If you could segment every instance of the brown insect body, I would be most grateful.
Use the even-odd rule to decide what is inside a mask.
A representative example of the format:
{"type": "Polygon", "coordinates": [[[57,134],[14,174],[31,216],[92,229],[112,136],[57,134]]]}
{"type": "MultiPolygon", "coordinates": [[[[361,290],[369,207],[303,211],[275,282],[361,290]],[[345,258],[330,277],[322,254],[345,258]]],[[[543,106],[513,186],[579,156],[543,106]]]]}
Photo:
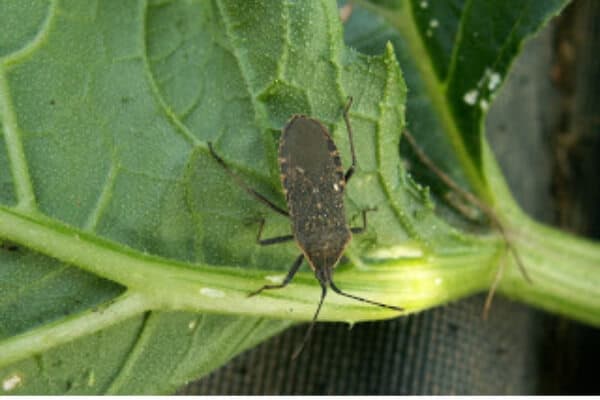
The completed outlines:
{"type": "Polygon", "coordinates": [[[347,225],[344,204],[344,191],[346,184],[353,175],[356,163],[356,158],[348,115],[348,111],[352,101],[350,97],[343,114],[347,129],[352,157],[352,163],[348,170],[344,172],[338,151],[327,129],[317,120],[301,115],[294,115],[283,129],[279,144],[279,162],[282,185],[285,192],[288,211],[284,210],[250,187],[216,154],[210,142],[207,144],[213,157],[238,184],[251,195],[279,214],[290,218],[293,235],[288,235],[265,239],[261,238],[264,221],[262,219],[256,241],[261,245],[271,245],[295,240],[302,252],[296,259],[282,283],[266,285],[248,295],[253,296],[269,289],[279,289],[287,286],[301,266],[303,259],[307,259],[319,282],[322,290],[320,300],[309,328],[302,344],[292,357],[296,357],[309,337],[322,305],[328,288],[341,295],[363,302],[398,311],[403,311],[401,307],[384,304],[344,292],[336,286],[332,279],[333,271],[352,237],[352,233],[358,234],[364,231],[367,225],[366,210],[362,211],[363,227],[351,227],[347,225]]]}
{"type": "Polygon", "coordinates": [[[338,151],[326,128],[318,121],[302,115],[295,115],[283,129],[279,149],[279,162],[282,184],[285,193],[294,236],[296,241],[321,283],[328,285],[331,280],[331,271],[340,259],[346,246],[351,239],[351,231],[346,222],[344,199],[345,177],[338,151]]]}

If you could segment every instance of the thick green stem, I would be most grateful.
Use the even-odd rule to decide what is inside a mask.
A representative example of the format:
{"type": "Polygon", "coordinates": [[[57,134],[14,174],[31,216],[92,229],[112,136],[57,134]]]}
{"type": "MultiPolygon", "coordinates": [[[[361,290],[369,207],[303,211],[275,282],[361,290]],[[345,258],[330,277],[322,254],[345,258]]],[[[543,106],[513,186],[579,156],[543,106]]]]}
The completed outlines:
{"type": "MultiPolygon", "coordinates": [[[[0,237],[22,245],[121,284],[131,291],[145,295],[146,309],[170,309],[267,316],[295,320],[306,320],[311,318],[320,292],[315,279],[310,273],[299,273],[293,284],[284,289],[268,292],[248,299],[247,294],[273,279],[273,272],[229,267],[217,267],[205,265],[190,265],[152,256],[112,243],[51,220],[26,216],[0,206],[0,237]]],[[[362,268],[339,267],[335,277],[337,284],[346,291],[380,301],[404,307],[408,313],[439,305],[484,290],[488,285],[498,257],[499,241],[493,238],[479,241],[461,252],[442,256],[420,256],[424,253],[413,253],[415,257],[381,258],[381,254],[366,255],[372,261],[362,263],[362,268]]],[[[328,298],[321,314],[323,320],[354,321],[392,317],[398,313],[350,300],[332,293],[328,298]]],[[[394,254],[411,254],[408,250],[403,253],[398,245],[394,254]]]]}
{"type": "MultiPolygon", "coordinates": [[[[272,272],[200,265],[188,265],[147,255],[107,242],[52,221],[40,221],[0,207],[0,236],[117,282],[145,296],[147,309],[172,309],[266,316],[296,320],[307,320],[312,316],[318,295],[317,281],[308,273],[301,273],[288,288],[247,299],[247,294],[272,278],[272,272]]],[[[336,274],[337,285],[352,293],[404,307],[408,313],[428,308],[486,290],[489,286],[497,269],[501,242],[499,238],[491,238],[457,253],[408,258],[369,259],[368,253],[364,268],[347,268],[342,265],[336,274]]],[[[594,325],[600,325],[600,251],[597,245],[547,228],[518,217],[519,223],[508,221],[511,239],[523,258],[534,281],[529,285],[515,268],[510,268],[501,286],[503,293],[554,312],[558,312],[594,325]]],[[[393,317],[394,312],[360,303],[332,294],[327,300],[322,316],[323,320],[354,321],[393,317]]]]}
{"type": "Polygon", "coordinates": [[[520,275],[517,268],[510,268],[500,287],[500,291],[510,297],[530,304],[534,306],[600,327],[600,248],[597,244],[539,224],[522,217],[506,221],[510,227],[511,238],[533,280],[530,285],[520,275]]]}

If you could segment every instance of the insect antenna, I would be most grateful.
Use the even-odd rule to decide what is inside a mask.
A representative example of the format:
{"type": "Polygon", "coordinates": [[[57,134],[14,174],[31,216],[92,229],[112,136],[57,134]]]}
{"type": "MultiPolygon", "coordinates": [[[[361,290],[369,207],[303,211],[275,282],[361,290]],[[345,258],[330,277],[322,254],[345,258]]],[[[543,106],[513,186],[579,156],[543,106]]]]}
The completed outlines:
{"type": "Polygon", "coordinates": [[[344,292],[340,289],[332,282],[331,280],[330,285],[333,291],[343,296],[345,296],[354,299],[358,301],[364,302],[381,307],[390,309],[398,311],[404,311],[404,309],[400,307],[377,302],[364,298],[357,296],[344,292]]]}
{"type": "Polygon", "coordinates": [[[327,288],[326,285],[321,283],[322,291],[321,297],[317,308],[309,327],[307,330],[303,340],[299,347],[295,351],[292,356],[292,360],[296,359],[300,353],[310,337],[316,321],[319,314],[327,292],[327,288]]]}
{"type": "MultiPolygon", "coordinates": [[[[409,131],[405,129],[403,133],[418,159],[426,166],[446,185],[465,200],[480,209],[497,229],[507,245],[508,250],[511,252],[518,267],[523,277],[529,284],[534,284],[528,273],[518,251],[512,241],[509,234],[493,208],[492,208],[468,191],[459,186],[452,178],[437,167],[434,163],[417,144],[416,140],[409,131]]],[[[483,319],[487,319],[491,305],[492,300],[498,284],[505,267],[503,258],[495,279],[491,286],[486,299],[483,312],[483,319]]]]}
{"type": "Polygon", "coordinates": [[[420,161],[426,166],[447,186],[468,202],[481,209],[497,228],[499,232],[508,245],[509,249],[512,253],[520,271],[526,281],[531,284],[533,283],[518,252],[514,246],[507,232],[502,223],[493,209],[470,192],[459,186],[453,179],[434,164],[434,163],[417,144],[416,140],[409,131],[405,129],[402,133],[420,161]]]}

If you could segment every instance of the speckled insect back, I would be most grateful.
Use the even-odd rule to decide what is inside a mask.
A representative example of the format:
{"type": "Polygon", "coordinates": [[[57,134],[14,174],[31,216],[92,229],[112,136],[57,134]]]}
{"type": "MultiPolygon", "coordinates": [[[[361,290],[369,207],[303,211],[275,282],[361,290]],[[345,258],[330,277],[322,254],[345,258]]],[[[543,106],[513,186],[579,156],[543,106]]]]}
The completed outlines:
{"type": "Polygon", "coordinates": [[[215,153],[211,143],[207,143],[211,154],[233,179],[249,193],[275,211],[291,219],[292,235],[264,239],[260,238],[265,223],[262,219],[256,241],[262,245],[270,245],[295,240],[302,253],[298,256],[281,284],[266,285],[248,295],[253,296],[266,290],[283,288],[289,284],[305,258],[315,273],[322,289],[321,297],[305,338],[293,357],[297,356],[310,336],[312,329],[321,309],[328,287],[340,295],[385,308],[402,311],[402,308],[381,303],[343,292],[333,282],[333,271],[351,238],[353,233],[358,234],[366,229],[367,223],[366,210],[362,211],[363,226],[350,228],[347,223],[344,207],[344,194],[345,186],[353,175],[357,163],[348,113],[352,101],[350,97],[343,113],[348,133],[352,158],[352,164],[344,174],[338,150],[325,126],[317,120],[303,115],[294,115],[284,127],[280,138],[278,160],[280,168],[282,186],[285,192],[288,211],[284,210],[250,187],[215,153]]]}
{"type": "Polygon", "coordinates": [[[336,265],[351,237],[351,232],[346,222],[344,203],[345,178],[338,151],[326,128],[319,121],[299,115],[293,117],[283,130],[279,148],[279,160],[281,179],[285,194],[294,234],[297,243],[313,270],[320,275],[319,280],[328,285],[332,278],[326,270],[336,265]]]}

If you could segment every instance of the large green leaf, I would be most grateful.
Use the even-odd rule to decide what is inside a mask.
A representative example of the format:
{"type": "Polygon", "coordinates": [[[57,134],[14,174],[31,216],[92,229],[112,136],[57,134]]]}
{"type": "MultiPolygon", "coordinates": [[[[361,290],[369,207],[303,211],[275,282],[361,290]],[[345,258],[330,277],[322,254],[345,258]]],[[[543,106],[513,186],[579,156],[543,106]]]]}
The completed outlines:
{"type": "MultiPolygon", "coordinates": [[[[426,237],[432,245],[453,233],[435,220],[429,209],[420,206],[425,195],[405,181],[396,151],[403,122],[404,85],[391,48],[383,58],[367,58],[344,48],[335,4],[330,2],[261,4],[230,2],[101,2],[94,7],[82,2],[3,3],[1,16],[10,23],[2,25],[0,83],[2,122],[2,199],[0,236],[10,240],[1,251],[0,376],[5,391],[13,393],[150,393],[170,391],[191,378],[211,370],[240,351],[290,324],[260,316],[308,319],[316,305],[317,295],[311,276],[301,277],[294,290],[247,300],[244,295],[263,284],[264,278],[283,273],[297,252],[292,245],[263,250],[254,243],[258,217],[268,216],[267,233],[289,232],[289,222],[273,215],[234,185],[207,153],[205,141],[211,139],[226,159],[260,190],[282,205],[276,169],[276,146],[279,129],[292,113],[309,113],[330,125],[345,157],[349,147],[339,114],[348,94],[357,96],[352,112],[361,169],[350,189],[350,216],[357,216],[361,208],[379,206],[371,221],[375,227],[356,248],[371,249],[372,257],[378,259],[376,242],[400,254],[423,251],[405,239],[426,237]],[[424,209],[418,216],[425,223],[415,224],[411,209],[424,209]],[[205,315],[199,311],[234,313],[239,316],[205,315]]],[[[323,310],[323,318],[352,320],[388,316],[393,314],[334,298],[323,310]]],[[[375,276],[368,291],[394,288],[375,276]]],[[[444,296],[406,304],[415,309],[443,300],[444,296]]],[[[482,286],[477,282],[460,291],[470,293],[482,286]]]]}
{"type": "MultiPolygon", "coordinates": [[[[356,98],[351,112],[360,169],[347,188],[348,222],[358,224],[361,209],[376,207],[367,234],[355,237],[336,275],[338,285],[352,293],[403,306],[410,313],[487,289],[505,245],[496,233],[471,235],[452,227],[435,215],[428,190],[406,176],[398,151],[404,119],[406,88],[391,45],[378,57],[367,57],[345,47],[334,1],[273,2],[247,1],[98,1],[0,2],[0,237],[3,241],[0,250],[0,389],[12,393],[165,393],[219,366],[234,355],[288,326],[293,321],[311,318],[320,292],[311,272],[300,272],[289,288],[248,299],[247,294],[266,283],[281,278],[299,251],[293,244],[262,248],[254,242],[260,218],[267,218],[265,236],[289,234],[289,222],[249,196],[231,180],[208,153],[205,141],[212,141],[220,154],[248,183],[280,206],[285,206],[277,170],[276,151],[280,128],[292,113],[305,113],[322,120],[330,129],[347,166],[350,150],[340,112],[349,94],[356,98]]],[[[567,282],[565,288],[577,288],[572,295],[547,291],[555,284],[564,284],[563,273],[537,282],[534,299],[557,303],[556,309],[574,306],[573,316],[597,324],[598,316],[589,312],[599,303],[580,278],[567,282]]],[[[320,319],[350,321],[391,317],[395,313],[330,294],[320,319]]],[[[586,250],[590,260],[598,255],[590,246],[558,235],[548,248],[562,242],[570,251],[555,250],[562,258],[586,250]]],[[[510,273],[507,286],[533,293],[517,273],[510,273]]],[[[533,246],[530,256],[547,270],[544,245],[533,246]]],[[[486,169],[472,162],[470,168],[485,177],[486,169]]],[[[556,9],[541,5],[534,10],[546,15],[556,9]]],[[[426,99],[427,93],[416,87],[413,98],[426,99]]],[[[469,160],[469,152],[457,152],[459,161],[469,160]]],[[[544,18],[529,24],[534,30],[544,18]]]]}
{"type": "Polygon", "coordinates": [[[358,2],[386,20],[388,24],[358,12],[351,24],[357,26],[346,31],[350,44],[367,53],[380,50],[382,40],[392,40],[411,90],[407,106],[408,122],[421,144],[436,163],[456,179],[470,185],[473,190],[490,203],[511,201],[504,188],[500,188],[492,175],[496,175],[495,166],[488,165],[489,149],[484,137],[484,118],[524,41],[541,27],[567,4],[569,0],[553,0],[545,1],[529,0],[516,3],[509,1],[446,0],[442,1],[414,0],[376,0],[369,2],[358,2]]]}

